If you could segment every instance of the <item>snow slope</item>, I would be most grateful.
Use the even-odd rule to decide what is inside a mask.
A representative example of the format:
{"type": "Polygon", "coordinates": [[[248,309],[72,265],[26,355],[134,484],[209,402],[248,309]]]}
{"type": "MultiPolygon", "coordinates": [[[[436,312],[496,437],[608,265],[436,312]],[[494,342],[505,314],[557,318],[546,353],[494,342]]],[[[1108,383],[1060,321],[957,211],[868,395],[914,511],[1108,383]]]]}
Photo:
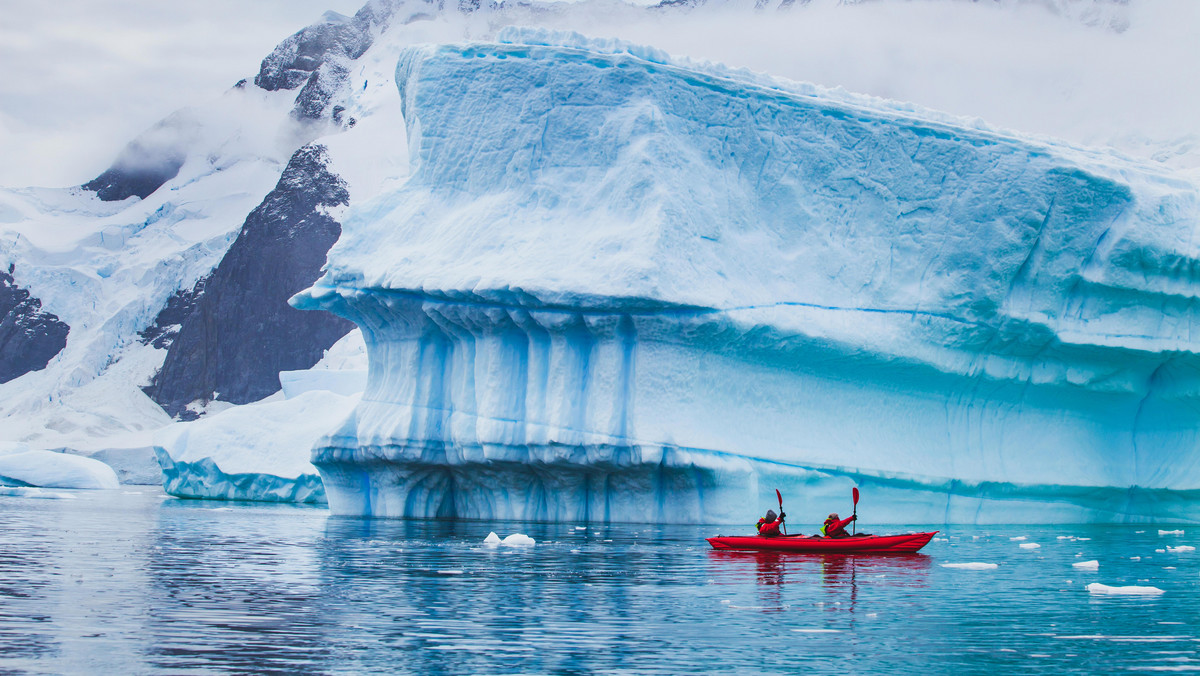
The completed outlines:
{"type": "Polygon", "coordinates": [[[875,517],[906,521],[1087,520],[1196,519],[1191,497],[1200,485],[1194,424],[1198,365],[1192,331],[1200,254],[1191,240],[1200,212],[1198,189],[1157,167],[994,129],[918,108],[671,58],[658,50],[534,29],[505,29],[499,41],[425,46],[404,51],[397,70],[413,169],[408,183],[350,211],[321,280],[292,303],[339,313],[361,326],[371,358],[367,391],[357,411],[313,453],[335,512],[348,514],[708,522],[744,520],[744,506],[768,486],[787,485],[816,505],[854,482],[874,488],[875,517]]]}

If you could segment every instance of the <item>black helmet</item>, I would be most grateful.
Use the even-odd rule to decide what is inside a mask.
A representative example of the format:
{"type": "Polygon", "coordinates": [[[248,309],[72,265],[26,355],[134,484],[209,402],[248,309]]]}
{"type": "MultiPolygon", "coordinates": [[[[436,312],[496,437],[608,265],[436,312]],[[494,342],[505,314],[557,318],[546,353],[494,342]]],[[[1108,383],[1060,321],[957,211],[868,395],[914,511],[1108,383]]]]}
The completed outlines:
{"type": "Polygon", "coordinates": [[[773,510],[769,509],[766,514],[765,519],[769,522],[773,522],[777,520],[777,515],[773,510]]]}

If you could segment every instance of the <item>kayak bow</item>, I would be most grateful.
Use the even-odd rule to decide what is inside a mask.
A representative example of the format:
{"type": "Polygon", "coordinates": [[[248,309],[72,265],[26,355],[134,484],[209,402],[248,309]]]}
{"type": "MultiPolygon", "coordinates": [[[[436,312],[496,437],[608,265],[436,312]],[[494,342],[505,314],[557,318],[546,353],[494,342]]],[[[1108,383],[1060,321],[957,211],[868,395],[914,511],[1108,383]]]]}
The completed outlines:
{"type": "Polygon", "coordinates": [[[828,553],[907,553],[916,552],[927,544],[938,531],[933,532],[878,536],[856,536],[841,538],[794,536],[763,537],[757,536],[718,536],[706,539],[713,548],[719,550],[807,552],[828,553]]]}

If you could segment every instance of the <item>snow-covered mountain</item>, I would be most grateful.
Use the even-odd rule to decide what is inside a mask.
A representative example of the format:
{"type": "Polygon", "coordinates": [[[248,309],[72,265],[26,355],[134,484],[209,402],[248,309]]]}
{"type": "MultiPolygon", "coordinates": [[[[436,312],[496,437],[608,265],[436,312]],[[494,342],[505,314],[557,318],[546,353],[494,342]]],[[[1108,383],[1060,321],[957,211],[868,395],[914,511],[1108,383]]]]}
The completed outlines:
{"type": "MultiPolygon", "coordinates": [[[[326,253],[347,226],[329,270],[305,303],[335,309],[364,328],[373,369],[368,397],[317,457],[325,471],[355,476],[358,453],[393,465],[405,453],[382,449],[437,445],[437,453],[501,453],[504,462],[526,463],[540,442],[553,450],[477,512],[445,496],[464,495],[455,462],[436,461],[416,494],[378,489],[382,501],[340,509],[380,514],[459,514],[547,517],[552,494],[595,518],[662,518],[654,509],[670,479],[620,494],[641,496],[627,511],[592,506],[571,496],[555,464],[570,455],[590,482],[611,466],[704,468],[707,502],[687,520],[735,518],[723,506],[746,500],[748,462],[778,463],[790,480],[834,490],[846,477],[891,477],[939,496],[946,518],[966,518],[943,497],[957,493],[980,499],[979,488],[1044,505],[1045,487],[1068,484],[1091,500],[1045,499],[1069,505],[1062,518],[1148,517],[1139,497],[1134,507],[1112,506],[1116,493],[1134,484],[1179,491],[1106,441],[1098,456],[1081,450],[1111,434],[1135,438],[1136,456],[1163,442],[1187,458],[1181,438],[1146,423],[1175,415],[1157,412],[1148,382],[1178,382],[1176,368],[1187,369],[1186,316],[1164,304],[1187,296],[1189,252],[1174,243],[1194,217],[1188,136],[1115,135],[1107,141],[1158,166],[990,129],[985,124],[671,56],[623,44],[512,33],[506,48],[493,41],[507,24],[568,28],[599,35],[657,36],[655,45],[688,53],[707,25],[764,17],[823,18],[891,2],[668,2],[653,7],[589,0],[581,3],[459,3],[371,0],[353,17],[331,14],[285,41],[258,68],[209,105],[178,112],[130,143],[113,166],[81,188],[0,190],[0,442],[83,452],[154,446],[153,434],[173,419],[189,419],[279,391],[279,374],[309,368],[354,326],[328,312],[300,312],[283,301],[317,281],[326,253]],[[1104,399],[1144,398],[1133,426],[1061,423],[1056,440],[1070,440],[1054,470],[1095,461],[1094,469],[1034,481],[1004,458],[1046,454],[1007,427],[987,427],[989,406],[1026,410],[1018,427],[1099,416],[1092,403],[1024,404],[1066,383],[1104,399]],[[449,354],[409,355],[404,325],[437,326],[446,349],[475,335],[482,350],[495,337],[497,368],[474,365],[480,400],[463,400],[449,354]],[[556,344],[592,346],[562,363],[550,351],[540,391],[505,354],[513,325],[556,344]],[[799,186],[795,129],[758,110],[809,110],[815,117],[866,116],[876,121],[857,128],[848,122],[806,128],[827,137],[804,152],[829,170],[810,173],[799,186]],[[726,120],[693,81],[718,81],[752,106],[726,120]],[[1091,243],[1101,253],[1071,273],[1071,252],[1087,251],[1086,238],[1131,217],[1131,235],[1091,243]],[[939,448],[947,469],[933,475],[912,470],[933,456],[927,435],[947,434],[939,448]],[[422,310],[423,304],[496,304],[479,317],[422,310]],[[419,400],[450,418],[436,424],[394,413],[419,400]],[[920,431],[892,429],[866,410],[909,411],[895,416],[920,431]],[[681,363],[726,385],[718,391],[682,378],[681,363]],[[576,397],[570,378],[585,378],[611,397],[576,397]],[[667,312],[721,319],[642,326],[667,312]],[[987,226],[1003,247],[962,239],[963,231],[987,226]],[[963,394],[995,381],[1027,392],[963,394]],[[425,42],[482,46],[452,47],[449,56],[411,47],[425,42]],[[928,142],[889,145],[878,139],[930,133],[928,142]],[[458,435],[466,417],[498,428],[458,435]],[[1109,345],[1078,337],[1137,331],[1109,345]],[[845,319],[845,308],[877,309],[866,321],[845,319]],[[920,156],[939,149],[949,159],[935,170],[920,156]],[[795,418],[822,416],[828,427],[795,427],[795,418]],[[892,165],[924,177],[879,178],[892,165]],[[721,153],[745,154],[731,175],[721,153]],[[793,401],[796,387],[825,403],[793,401]],[[934,409],[961,420],[937,427],[934,409]],[[388,308],[368,314],[363,307],[393,297],[388,308]],[[979,205],[1003,196],[1002,214],[979,205]],[[709,459],[667,462],[673,452],[709,459]],[[1067,235],[1054,228],[1082,213],[1067,235]],[[772,175],[775,188],[745,183],[772,175]],[[476,62],[487,76],[455,69],[476,62]],[[955,200],[936,198],[955,184],[955,200]]],[[[1061,25],[1095,35],[1136,33],[1137,9],[1124,1],[1016,0],[1004,4],[1017,17],[1058,15],[1061,25]]],[[[1186,406],[1187,397],[1168,397],[1162,411],[1186,406]]],[[[733,60],[717,46],[694,55],[733,60]]],[[[799,61],[772,75],[803,76],[799,61]]]]}

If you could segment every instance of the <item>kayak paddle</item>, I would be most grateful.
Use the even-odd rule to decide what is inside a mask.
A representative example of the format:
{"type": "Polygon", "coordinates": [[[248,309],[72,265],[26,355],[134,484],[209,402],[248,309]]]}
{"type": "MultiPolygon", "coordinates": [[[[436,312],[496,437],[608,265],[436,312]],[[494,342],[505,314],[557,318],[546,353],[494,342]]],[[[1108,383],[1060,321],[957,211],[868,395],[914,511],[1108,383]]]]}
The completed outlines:
{"type": "Polygon", "coordinates": [[[857,487],[853,487],[852,492],[853,506],[854,512],[853,514],[855,518],[853,522],[854,524],[853,529],[853,534],[856,534],[856,510],[857,504],[859,500],[859,490],[857,487]]]}
{"type": "MultiPolygon", "coordinates": [[[[782,499],[780,491],[777,488],[775,492],[776,492],[778,500],[781,515],[783,512],[782,503],[782,499]]],[[[783,528],[783,534],[786,535],[786,524],[781,524],[783,528]]]]}

